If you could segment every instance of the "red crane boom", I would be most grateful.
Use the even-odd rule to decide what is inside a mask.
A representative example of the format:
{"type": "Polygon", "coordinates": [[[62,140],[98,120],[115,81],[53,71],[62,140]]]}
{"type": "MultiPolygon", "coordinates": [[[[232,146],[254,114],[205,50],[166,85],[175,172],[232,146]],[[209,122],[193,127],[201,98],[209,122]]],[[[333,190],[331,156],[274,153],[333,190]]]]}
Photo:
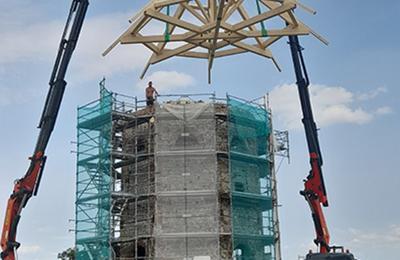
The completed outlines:
{"type": "Polygon", "coordinates": [[[25,176],[15,182],[13,191],[8,201],[1,238],[1,258],[5,260],[15,260],[15,251],[20,245],[16,240],[17,227],[20,219],[22,210],[26,205],[29,199],[37,194],[46,159],[45,152],[47,146],[56,121],[63,96],[65,88],[67,84],[64,79],[69,63],[78,40],[89,3],[88,0],[73,0],[61,40],[55,63],[49,83],[50,87],[47,96],[39,125],[40,130],[34,152],[32,157],[30,157],[31,162],[25,176]]]}
{"type": "Polygon", "coordinates": [[[309,152],[309,156],[311,169],[304,183],[304,189],[300,193],[306,200],[311,210],[316,236],[314,240],[315,244],[319,247],[319,253],[311,253],[307,255],[307,260],[323,260],[327,259],[338,260],[354,260],[354,256],[348,252],[344,252],[343,247],[330,246],[330,237],[325,217],[321,206],[328,207],[328,200],[322,172],[322,168],[323,162],[319,144],[317,127],[314,119],[309,92],[308,88],[310,84],[302,52],[302,47],[300,46],[298,36],[289,36],[289,41],[296,78],[303,117],[302,121],[304,126],[307,143],[309,152]],[[342,252],[337,253],[335,249],[342,248],[342,252]]]}

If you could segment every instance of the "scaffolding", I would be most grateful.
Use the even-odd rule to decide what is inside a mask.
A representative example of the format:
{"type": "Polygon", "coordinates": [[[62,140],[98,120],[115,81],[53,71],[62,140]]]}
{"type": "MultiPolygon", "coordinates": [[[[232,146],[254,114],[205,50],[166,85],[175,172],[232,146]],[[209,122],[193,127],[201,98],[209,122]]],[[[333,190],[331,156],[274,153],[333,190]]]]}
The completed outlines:
{"type": "Polygon", "coordinates": [[[145,101],[136,98],[109,92],[101,82],[100,99],[78,108],[77,165],[76,222],[76,243],[77,259],[132,259],[127,257],[136,257],[134,259],[149,259],[141,257],[147,249],[153,243],[151,238],[152,234],[154,209],[154,152],[153,143],[154,131],[150,120],[151,114],[143,105],[145,101]]]}
{"type": "Polygon", "coordinates": [[[145,106],[145,101],[107,91],[102,83],[100,99],[78,108],[78,142],[76,220],[76,239],[77,259],[162,260],[224,260],[229,259],[242,260],[259,259],[278,260],[279,236],[276,207],[277,203],[273,170],[273,152],[269,114],[265,107],[230,96],[222,99],[216,98],[215,94],[175,95],[160,96],[153,107],[145,106]]]}
{"type": "Polygon", "coordinates": [[[153,259],[152,249],[154,242],[153,234],[154,222],[154,208],[155,204],[154,181],[155,170],[154,165],[154,124],[152,111],[144,105],[145,100],[139,100],[135,97],[129,97],[115,93],[113,114],[112,167],[113,178],[111,199],[111,242],[113,259],[153,259]]]}
{"type": "Polygon", "coordinates": [[[232,214],[232,234],[234,254],[234,260],[248,260],[255,259],[270,260],[275,259],[274,223],[272,197],[272,187],[271,160],[269,148],[269,139],[270,133],[268,112],[265,108],[253,103],[230,96],[229,95],[227,100],[228,110],[229,154],[229,168],[231,184],[232,214]]]}
{"type": "Polygon", "coordinates": [[[110,144],[112,136],[112,94],[108,92],[105,88],[101,88],[101,97],[99,100],[78,108],[77,161],[76,208],[76,243],[77,259],[110,259],[111,255],[110,252],[109,239],[110,233],[111,167],[110,144]]]}

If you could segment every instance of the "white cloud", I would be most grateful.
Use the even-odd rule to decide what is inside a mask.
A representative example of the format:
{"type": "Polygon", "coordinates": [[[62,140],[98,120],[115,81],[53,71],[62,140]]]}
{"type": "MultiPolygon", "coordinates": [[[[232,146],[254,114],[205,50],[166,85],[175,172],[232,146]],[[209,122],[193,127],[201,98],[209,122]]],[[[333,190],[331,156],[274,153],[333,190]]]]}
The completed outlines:
{"type": "Polygon", "coordinates": [[[20,62],[30,62],[34,61],[37,62],[48,61],[56,55],[56,51],[57,41],[61,34],[62,30],[62,24],[58,21],[50,21],[46,23],[42,23],[25,25],[18,25],[9,27],[7,30],[2,29],[2,36],[0,39],[0,64],[4,65],[4,64],[20,62]]]}
{"type": "Polygon", "coordinates": [[[40,9],[42,9],[43,1],[38,2],[33,0],[19,1],[8,1],[0,0],[0,10],[3,10],[0,13],[0,21],[2,21],[0,28],[0,33],[11,26],[20,25],[24,25],[29,20],[41,20],[44,16],[40,9]]]}
{"type": "MultiPolygon", "coordinates": [[[[111,44],[128,25],[127,19],[132,12],[127,13],[115,13],[88,18],[85,21],[78,44],[71,63],[71,72],[74,73],[74,80],[91,80],[118,73],[136,69],[143,66],[151,53],[143,47],[139,46],[125,46],[117,48],[106,57],[102,57],[102,53],[106,47],[111,44]]],[[[0,48],[0,65],[15,64],[21,62],[28,62],[33,64],[44,63],[53,63],[57,53],[58,45],[64,25],[65,19],[45,21],[21,24],[15,24],[1,29],[0,48]]]]}
{"type": "Polygon", "coordinates": [[[194,78],[190,75],[182,73],[175,71],[156,71],[145,78],[145,79],[138,82],[137,87],[144,89],[146,86],[148,81],[152,81],[155,87],[161,95],[162,94],[173,90],[180,89],[190,86],[192,86],[195,82],[194,78]]]}
{"type": "Polygon", "coordinates": [[[375,112],[376,115],[385,115],[393,113],[393,112],[392,108],[391,108],[387,106],[382,106],[384,107],[379,107],[375,112]]]}
{"type": "Polygon", "coordinates": [[[112,13],[114,14],[104,15],[87,20],[83,28],[81,38],[74,59],[75,59],[73,71],[79,75],[79,78],[88,79],[88,80],[123,72],[132,71],[139,68],[143,68],[151,54],[145,47],[137,45],[129,45],[119,46],[105,57],[102,57],[102,53],[127,27],[127,19],[130,15],[127,13],[112,13]]]}
{"type": "Polygon", "coordinates": [[[391,244],[394,245],[400,245],[400,225],[398,224],[396,225],[391,225],[390,227],[379,230],[373,230],[375,231],[368,230],[350,229],[349,232],[351,235],[351,243],[358,245],[365,245],[386,246],[391,244]]]}
{"type": "Polygon", "coordinates": [[[0,86],[0,107],[10,105],[21,104],[29,101],[31,97],[39,95],[32,88],[20,89],[22,88],[14,89],[4,86],[0,86]]]}
{"type": "Polygon", "coordinates": [[[357,98],[364,101],[366,100],[370,100],[374,98],[383,93],[385,93],[387,92],[387,88],[383,87],[379,87],[377,88],[372,90],[365,93],[358,94],[357,98]]]}
{"type": "Polygon", "coordinates": [[[36,253],[40,251],[41,251],[41,247],[37,245],[28,245],[22,244],[20,248],[18,249],[18,253],[21,254],[29,254],[27,255],[31,254],[36,253]]]}
{"type": "MultiPolygon", "coordinates": [[[[142,46],[135,46],[129,45],[119,46],[106,57],[102,57],[102,53],[128,26],[128,19],[134,11],[123,13],[114,13],[87,18],[84,23],[80,38],[71,62],[67,75],[70,86],[87,81],[100,79],[104,76],[109,77],[116,74],[133,71],[139,68],[143,68],[150,56],[150,52],[142,46]]],[[[33,67],[42,71],[42,76],[46,78],[50,75],[65,22],[65,17],[54,20],[20,18],[26,22],[22,23],[12,21],[6,26],[0,26],[0,70],[1,75],[17,75],[21,73],[29,75],[30,71],[21,71],[21,68],[33,67]]],[[[27,87],[11,87],[9,82],[0,82],[0,106],[24,103],[37,96],[37,89],[43,85],[30,86],[31,90],[27,91],[27,87]]],[[[32,14],[27,17],[35,17],[39,14],[32,14]]]]}
{"type": "MultiPolygon", "coordinates": [[[[310,93],[314,113],[318,126],[325,126],[344,123],[357,124],[364,124],[372,121],[374,117],[387,114],[391,112],[390,106],[381,107],[374,111],[369,111],[362,107],[357,101],[371,99],[375,97],[380,93],[387,90],[381,88],[365,94],[356,95],[343,87],[312,84],[310,87],[310,93]]],[[[285,84],[275,87],[270,94],[270,100],[274,115],[279,120],[288,128],[300,128],[302,115],[297,90],[296,84],[285,84]]]]}

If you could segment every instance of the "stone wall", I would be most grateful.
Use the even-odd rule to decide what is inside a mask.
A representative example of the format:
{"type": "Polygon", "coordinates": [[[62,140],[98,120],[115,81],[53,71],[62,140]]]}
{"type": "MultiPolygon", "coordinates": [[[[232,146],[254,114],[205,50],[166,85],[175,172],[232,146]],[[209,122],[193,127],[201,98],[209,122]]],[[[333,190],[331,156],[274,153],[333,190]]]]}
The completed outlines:
{"type": "MultiPolygon", "coordinates": [[[[154,118],[149,117],[149,121],[139,125],[132,125],[124,131],[122,146],[124,151],[139,157],[123,168],[121,179],[123,190],[137,197],[129,200],[122,214],[121,237],[132,239],[119,248],[120,258],[139,259],[147,260],[154,259],[183,259],[182,255],[191,257],[196,256],[208,256],[212,259],[231,260],[233,252],[232,244],[231,179],[229,171],[227,108],[224,104],[216,104],[212,105],[205,103],[180,104],[172,102],[167,106],[157,107],[154,118]]],[[[257,164],[246,163],[239,159],[236,163],[233,185],[235,191],[256,193],[260,188],[258,176],[247,173],[260,171],[257,164]]],[[[246,219],[246,223],[242,223],[247,232],[251,229],[252,233],[261,233],[262,218],[259,212],[244,205],[234,212],[234,218],[246,219]]],[[[256,154],[257,143],[246,140],[238,140],[232,145],[245,146],[248,154],[256,154]]],[[[248,250],[254,251],[254,259],[264,259],[263,242],[255,243],[248,250]]],[[[242,131],[255,131],[244,125],[242,131]]],[[[140,116],[146,116],[145,112],[141,111],[140,116]]],[[[240,233],[240,229],[234,231],[240,233]]]]}

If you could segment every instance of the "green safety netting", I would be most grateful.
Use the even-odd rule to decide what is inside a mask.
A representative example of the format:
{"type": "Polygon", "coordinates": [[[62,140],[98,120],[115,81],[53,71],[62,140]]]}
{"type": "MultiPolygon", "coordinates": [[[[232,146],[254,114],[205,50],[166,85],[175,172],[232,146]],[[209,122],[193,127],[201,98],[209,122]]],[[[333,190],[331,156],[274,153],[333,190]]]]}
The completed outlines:
{"type": "Polygon", "coordinates": [[[275,259],[274,254],[274,239],[272,193],[271,175],[268,158],[268,142],[270,131],[268,119],[268,113],[265,108],[253,103],[247,102],[228,96],[228,121],[229,143],[229,162],[231,183],[232,199],[231,209],[232,213],[232,223],[234,258],[236,260],[270,260],[275,259]]]}
{"type": "Polygon", "coordinates": [[[111,259],[110,236],[110,211],[111,195],[110,190],[111,178],[110,174],[111,168],[110,146],[112,119],[111,115],[113,100],[112,94],[102,87],[100,92],[101,96],[99,100],[78,108],[77,145],[77,164],[76,217],[76,259],[80,260],[93,259],[111,259]]]}

